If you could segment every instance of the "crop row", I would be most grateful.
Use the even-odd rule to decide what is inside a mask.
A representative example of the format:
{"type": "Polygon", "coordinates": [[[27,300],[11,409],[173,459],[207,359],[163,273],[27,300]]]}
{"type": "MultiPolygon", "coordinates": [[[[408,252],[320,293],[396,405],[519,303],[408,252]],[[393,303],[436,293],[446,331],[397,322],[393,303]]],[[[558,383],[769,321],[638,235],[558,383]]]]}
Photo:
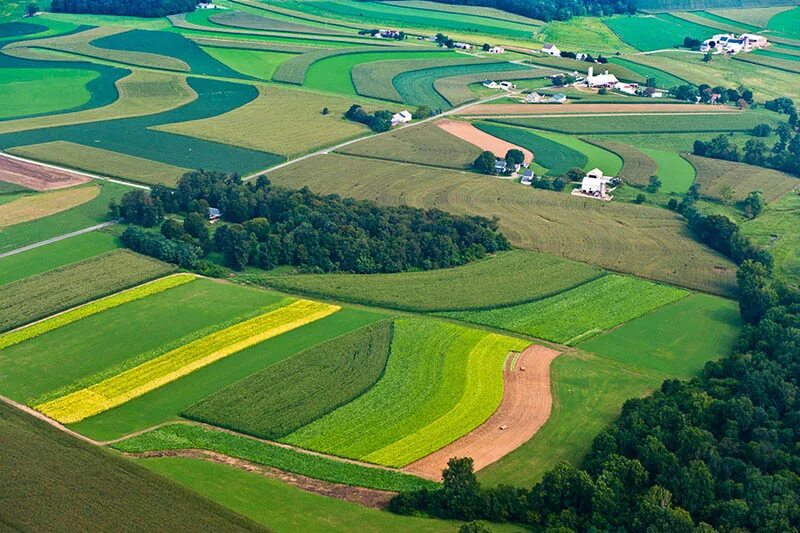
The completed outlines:
{"type": "Polygon", "coordinates": [[[381,490],[395,491],[414,490],[422,488],[434,488],[436,483],[396,471],[368,467],[353,463],[335,460],[314,454],[299,452],[292,449],[229,433],[186,424],[174,424],[125,440],[114,445],[116,449],[130,453],[139,453],[151,451],[189,449],[201,449],[223,454],[255,463],[322,480],[381,490]]]}
{"type": "Polygon", "coordinates": [[[63,423],[74,423],[120,405],[228,356],[271,338],[329,315],[339,310],[338,306],[304,300],[299,300],[287,306],[264,314],[194,341],[97,384],[36,407],[41,412],[63,423]]]}
{"type": "MultiPolygon", "coordinates": [[[[54,316],[42,321],[34,323],[26,327],[6,333],[0,336],[0,350],[38,336],[68,324],[132,301],[146,297],[192,281],[197,277],[190,274],[177,274],[141,285],[89,303],[54,316]]],[[[70,292],[73,287],[58,283],[57,287],[70,292]]],[[[32,279],[38,280],[49,279],[50,272],[32,279]]],[[[6,285],[6,288],[15,288],[18,283],[6,285]]],[[[48,286],[50,290],[54,290],[53,286],[48,286]]],[[[28,281],[23,279],[20,283],[28,281]]]]}

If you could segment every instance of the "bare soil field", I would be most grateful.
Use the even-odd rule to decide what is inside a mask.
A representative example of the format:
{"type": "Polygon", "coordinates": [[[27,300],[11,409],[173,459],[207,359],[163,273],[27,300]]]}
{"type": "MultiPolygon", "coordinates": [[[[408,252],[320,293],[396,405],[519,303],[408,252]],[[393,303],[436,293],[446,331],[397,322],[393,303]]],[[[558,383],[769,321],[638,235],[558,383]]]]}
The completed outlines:
{"type": "Polygon", "coordinates": [[[597,103],[595,104],[480,104],[467,107],[457,112],[457,114],[473,116],[500,115],[542,115],[565,114],[621,114],[636,113],[640,114],[663,113],[704,113],[708,114],[740,112],[732,107],[688,104],[631,104],[597,103]]]}
{"type": "Polygon", "coordinates": [[[533,344],[517,357],[508,357],[504,371],[504,391],[501,404],[492,416],[478,428],[447,446],[405,467],[403,471],[440,482],[442,471],[451,457],[472,457],[476,471],[481,469],[498,460],[531,439],[549,418],[552,407],[552,398],[550,382],[550,363],[561,353],[553,349],[533,344]]]}
{"type": "Polygon", "coordinates": [[[508,150],[513,149],[517,149],[523,151],[525,163],[530,163],[533,159],[533,152],[488,134],[478,129],[470,123],[466,122],[445,119],[436,122],[436,125],[443,130],[459,138],[484,150],[492,151],[497,157],[504,157],[508,150]]]}
{"type": "Polygon", "coordinates": [[[80,174],[41,165],[13,158],[0,154],[0,180],[18,185],[34,190],[41,191],[65,188],[88,182],[90,178],[80,174]]]}

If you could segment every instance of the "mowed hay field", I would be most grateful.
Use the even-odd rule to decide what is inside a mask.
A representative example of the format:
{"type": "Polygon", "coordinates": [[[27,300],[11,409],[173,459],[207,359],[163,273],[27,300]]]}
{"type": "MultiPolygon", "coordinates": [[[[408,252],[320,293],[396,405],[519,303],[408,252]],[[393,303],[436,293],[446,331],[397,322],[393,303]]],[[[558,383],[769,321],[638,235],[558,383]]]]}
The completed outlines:
{"type": "Polygon", "coordinates": [[[737,201],[744,200],[751,191],[758,190],[762,191],[767,202],[775,201],[783,195],[800,185],[800,180],[786,173],[761,167],[757,167],[740,163],[689,155],[687,157],[697,172],[697,180],[702,195],[719,200],[725,188],[729,188],[732,194],[732,200],[737,201]]]}
{"type": "Polygon", "coordinates": [[[6,103],[0,110],[0,119],[5,119],[30,115],[47,114],[81,106],[89,101],[91,95],[86,85],[100,76],[93,70],[67,69],[8,68],[3,70],[3,82],[0,86],[0,100],[6,103]],[[60,90],[52,91],[53,84],[58,84],[60,90]]]}
{"type": "Polygon", "coordinates": [[[478,147],[446,132],[434,124],[429,123],[411,128],[404,128],[392,131],[386,134],[341,148],[337,151],[344,154],[352,155],[458,169],[466,169],[470,167],[481,151],[478,147]]]}
{"type": "Polygon", "coordinates": [[[65,211],[94,199],[100,192],[100,188],[95,185],[80,187],[75,187],[23,196],[10,202],[0,205],[0,228],[31,221],[65,211]]]}
{"type": "Polygon", "coordinates": [[[6,331],[44,317],[48,315],[163,275],[175,269],[172,265],[125,250],[118,250],[10,283],[0,287],[0,331],[6,331]]]}
{"type": "Polygon", "coordinates": [[[590,138],[586,141],[599,146],[618,155],[623,161],[623,165],[618,174],[625,182],[636,185],[645,186],[649,184],[649,177],[657,174],[659,167],[655,160],[640,150],[631,145],[602,138],[590,138]]]}
{"type": "Polygon", "coordinates": [[[0,401],[0,446],[10,461],[4,469],[0,513],[5,527],[11,530],[52,531],[67,528],[78,530],[129,530],[132,525],[151,530],[164,528],[173,531],[195,531],[199,523],[211,530],[226,531],[255,531],[259,526],[231,511],[111,453],[80,441],[0,401]]]}
{"type": "Polygon", "coordinates": [[[574,343],[649,312],[658,307],[685,297],[689,293],[684,290],[634,278],[615,275],[608,275],[575,288],[541,300],[515,306],[475,311],[446,312],[443,316],[517,332],[561,343],[574,343]]]}
{"type": "Polygon", "coordinates": [[[247,281],[268,287],[357,303],[413,311],[437,311],[484,308],[521,303],[549,296],[571,288],[602,275],[602,270],[590,265],[527,250],[515,249],[459,267],[427,271],[386,274],[314,274],[280,275],[254,274],[247,281]]]}
{"type": "Polygon", "coordinates": [[[362,135],[368,131],[364,126],[344,119],[342,115],[353,102],[346,98],[275,87],[259,86],[259,97],[250,103],[221,115],[206,119],[159,126],[158,130],[274,153],[289,157],[362,135]],[[330,113],[323,116],[322,111],[326,106],[330,113]]]}
{"type": "Polygon", "coordinates": [[[682,286],[723,294],[732,294],[734,281],[734,263],[694,241],[681,218],[665,210],[633,205],[597,202],[536,189],[468,173],[336,155],[328,155],[300,162],[268,174],[275,184],[293,187],[308,186],[317,193],[332,193],[394,205],[408,205],[498,218],[500,228],[514,245],[682,286]]]}
{"type": "Polygon", "coordinates": [[[775,260],[775,276],[792,284],[800,275],[800,231],[795,221],[800,214],[800,196],[796,193],[791,193],[768,205],[764,212],[756,218],[740,224],[743,234],[754,240],[758,244],[769,248],[775,260]]]}

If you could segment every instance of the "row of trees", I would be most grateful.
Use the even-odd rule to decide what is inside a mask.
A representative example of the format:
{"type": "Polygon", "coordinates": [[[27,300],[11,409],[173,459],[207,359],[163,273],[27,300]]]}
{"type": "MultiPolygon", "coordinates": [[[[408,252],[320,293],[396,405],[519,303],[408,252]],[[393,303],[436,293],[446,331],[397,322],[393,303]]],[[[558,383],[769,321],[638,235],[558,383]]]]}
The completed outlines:
{"type": "Polygon", "coordinates": [[[754,96],[751,90],[741,86],[737,88],[728,88],[721,86],[717,86],[713,87],[707,84],[701,84],[697,86],[688,84],[673,86],[669,91],[674,98],[694,103],[698,101],[702,103],[710,103],[715,102],[720,104],[729,103],[733,103],[741,107],[745,107],[753,104],[754,100],[754,96]]]}
{"type": "Polygon", "coordinates": [[[602,16],[623,13],[632,14],[636,12],[636,0],[434,0],[441,3],[460,5],[470,5],[491,7],[532,18],[548,21],[553,20],[567,20],[574,16],[602,16]]]}
{"type": "Polygon", "coordinates": [[[75,13],[83,13],[145,17],[162,17],[173,14],[194,11],[199,0],[52,0],[50,10],[54,12],[75,13]]]}
{"type": "Polygon", "coordinates": [[[392,126],[392,121],[393,112],[386,110],[380,110],[370,114],[361,106],[357,104],[353,104],[345,113],[345,118],[349,120],[361,123],[366,125],[376,132],[384,132],[390,130],[392,126]]]}
{"type": "Polygon", "coordinates": [[[532,488],[481,487],[472,471],[472,460],[454,457],[448,464],[441,489],[402,493],[391,501],[390,510],[405,515],[422,511],[440,517],[468,520],[512,521],[545,531],[633,531],[637,532],[796,531],[800,528],[800,390],[796,372],[800,364],[800,291],[770,279],[771,257],[764,252],[740,257],[737,248],[756,248],[742,240],[734,226],[723,217],[691,215],[693,228],[706,241],[740,261],[737,277],[740,311],[746,323],[731,356],[707,364],[699,377],[690,381],[668,380],[650,398],[627,400],[617,421],[595,438],[591,450],[579,469],[566,463],[557,466],[532,488]]]}
{"type": "Polygon", "coordinates": [[[156,185],[150,192],[137,190],[126,193],[119,204],[111,204],[112,216],[120,216],[134,224],[151,227],[161,224],[161,235],[150,232],[132,231],[125,243],[135,250],[191,268],[211,250],[221,253],[227,266],[239,270],[248,265],[269,269],[281,265],[292,265],[307,271],[327,272],[340,271],[367,273],[433,269],[460,265],[511,246],[498,230],[496,222],[482,217],[456,216],[437,210],[425,210],[401,206],[395,207],[379,206],[371,202],[343,199],[335,195],[320,196],[307,189],[295,190],[275,187],[263,176],[251,183],[243,183],[238,177],[217,172],[197,171],[184,175],[178,182],[177,191],[156,185]],[[212,236],[205,221],[210,206],[220,207],[223,220],[212,236]],[[172,220],[163,220],[165,213],[182,213],[186,215],[182,224],[172,220]]]}
{"type": "Polygon", "coordinates": [[[775,130],[779,138],[771,148],[761,139],[749,139],[745,144],[743,149],[736,144],[732,142],[729,135],[721,134],[708,141],[696,140],[693,146],[693,154],[713,158],[739,162],[776,169],[800,176],[800,133],[796,133],[786,124],[782,124],[775,130]]]}

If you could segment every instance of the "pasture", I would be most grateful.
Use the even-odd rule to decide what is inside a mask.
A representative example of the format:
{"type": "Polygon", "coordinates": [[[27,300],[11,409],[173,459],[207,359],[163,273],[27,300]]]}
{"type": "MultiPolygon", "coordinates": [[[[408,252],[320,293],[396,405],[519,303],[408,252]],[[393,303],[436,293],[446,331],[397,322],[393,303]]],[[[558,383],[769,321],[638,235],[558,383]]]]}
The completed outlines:
{"type": "Polygon", "coordinates": [[[656,162],[658,169],[655,175],[659,178],[662,184],[659,191],[663,193],[673,193],[682,194],[686,192],[695,180],[696,172],[692,164],[679,154],[674,152],[654,149],[650,148],[641,148],[642,152],[656,162]]]}
{"type": "Polygon", "coordinates": [[[702,157],[687,154],[687,158],[697,171],[697,180],[702,195],[717,200],[723,200],[723,192],[731,195],[724,201],[737,202],[744,200],[751,191],[758,190],[762,191],[767,202],[773,202],[799,185],[800,181],[795,177],[785,173],[761,167],[756,167],[746,164],[702,157]]]}
{"type": "Polygon", "coordinates": [[[785,35],[794,39],[800,39],[800,8],[795,7],[794,9],[782,11],[770,18],[767,24],[767,28],[771,30],[785,35]]]}
{"type": "Polygon", "coordinates": [[[602,275],[602,271],[593,266],[527,250],[516,249],[454,268],[391,274],[314,274],[280,275],[256,274],[247,277],[247,281],[268,287],[321,297],[375,306],[422,312],[488,308],[498,305],[511,305],[543,298],[571,288],[602,275]]]}
{"type": "Polygon", "coordinates": [[[643,51],[649,51],[681,47],[686,36],[702,40],[711,37],[716,31],[712,28],[684,20],[668,14],[661,14],[657,15],[617,16],[603,20],[625,43],[643,51]]]}
{"type": "Polygon", "coordinates": [[[445,54],[436,59],[423,60],[413,59],[396,59],[356,64],[351,71],[351,78],[356,92],[361,96],[402,103],[403,98],[394,87],[392,80],[398,75],[409,70],[427,68],[457,64],[465,64],[473,62],[469,59],[455,54],[445,54]]]}
{"type": "Polygon", "coordinates": [[[775,277],[793,284],[800,274],[800,235],[795,222],[800,214],[800,195],[794,192],[786,194],[781,198],[769,204],[763,213],[755,219],[746,221],[740,224],[742,233],[761,245],[769,248],[775,260],[775,277]]]}
{"type": "Polygon", "coordinates": [[[684,379],[690,378],[698,373],[706,362],[718,359],[730,353],[742,324],[736,302],[702,294],[694,294],[625,323],[620,327],[582,343],[580,348],[606,358],[684,379]]]}
{"type": "Polygon", "coordinates": [[[612,63],[620,65],[638,74],[644,78],[654,78],[656,81],[656,87],[669,88],[680,85],[685,84],[686,81],[666,71],[644,65],[630,61],[618,56],[615,56],[609,59],[612,63]]]}
{"type": "Polygon", "coordinates": [[[773,7],[757,7],[741,9],[718,9],[708,10],[711,14],[740,23],[750,25],[761,28],[766,28],[770,20],[781,12],[787,11],[794,8],[791,6],[775,6],[773,7]]]}
{"type": "Polygon", "coordinates": [[[644,206],[590,201],[463,172],[449,171],[421,166],[337,155],[325,155],[268,173],[274,184],[295,187],[309,186],[313,191],[324,194],[334,193],[355,198],[374,200],[382,204],[437,208],[456,213],[467,213],[498,218],[500,229],[515,246],[584,262],[617,271],[633,273],[642,277],[725,295],[733,290],[733,263],[696,242],[689,234],[684,221],[669,211],[644,206]]]}
{"type": "Polygon", "coordinates": [[[485,310],[448,312],[439,314],[447,317],[508,330],[564,344],[573,344],[665,305],[685,297],[688,293],[684,290],[624,276],[608,275],[569,290],[541,300],[509,307],[500,307],[485,310]]]}
{"type": "Polygon", "coordinates": [[[92,98],[87,85],[99,77],[99,73],[90,70],[72,69],[16,69],[10,68],[3,71],[4,81],[0,86],[0,98],[5,104],[0,112],[0,119],[46,114],[80,107],[92,98]],[[52,91],[52,83],[57,83],[60,91],[52,91]]]}
{"type": "Polygon", "coordinates": [[[202,47],[203,50],[215,59],[235,70],[245,75],[263,80],[270,80],[280,64],[292,57],[292,54],[275,51],[249,50],[234,48],[212,47],[202,47]]]}

